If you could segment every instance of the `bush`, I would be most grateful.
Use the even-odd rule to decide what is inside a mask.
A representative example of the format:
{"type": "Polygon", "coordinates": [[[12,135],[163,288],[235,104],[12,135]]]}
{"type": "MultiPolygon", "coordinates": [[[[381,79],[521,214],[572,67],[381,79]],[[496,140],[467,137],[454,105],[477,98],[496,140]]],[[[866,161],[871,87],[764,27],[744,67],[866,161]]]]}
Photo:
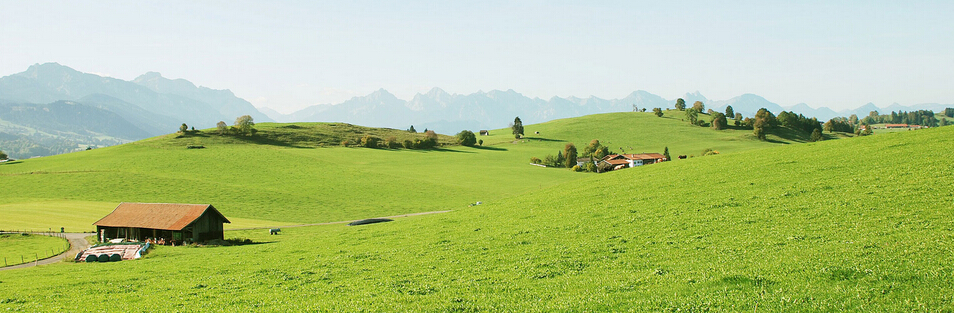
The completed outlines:
{"type": "Polygon", "coordinates": [[[379,139],[376,137],[369,135],[365,135],[365,136],[361,138],[361,145],[368,148],[374,148],[378,147],[378,143],[379,139]]]}
{"type": "Polygon", "coordinates": [[[474,146],[477,142],[476,135],[472,132],[468,130],[463,130],[456,135],[457,143],[461,145],[470,147],[474,146]]]}
{"type": "Polygon", "coordinates": [[[396,137],[392,136],[386,140],[386,146],[391,149],[397,149],[401,147],[401,143],[399,143],[396,137]]]}
{"type": "Polygon", "coordinates": [[[534,164],[542,164],[542,160],[536,157],[531,157],[530,160],[531,163],[534,164]]]}
{"type": "Polygon", "coordinates": [[[414,142],[410,140],[404,140],[403,144],[404,148],[409,149],[414,149],[414,142]]]}
{"type": "Polygon", "coordinates": [[[587,162],[585,166],[585,170],[588,172],[597,172],[597,165],[591,162],[587,162]]]}
{"type": "Polygon", "coordinates": [[[581,172],[584,170],[578,165],[574,165],[571,169],[572,171],[577,172],[581,172]]]}

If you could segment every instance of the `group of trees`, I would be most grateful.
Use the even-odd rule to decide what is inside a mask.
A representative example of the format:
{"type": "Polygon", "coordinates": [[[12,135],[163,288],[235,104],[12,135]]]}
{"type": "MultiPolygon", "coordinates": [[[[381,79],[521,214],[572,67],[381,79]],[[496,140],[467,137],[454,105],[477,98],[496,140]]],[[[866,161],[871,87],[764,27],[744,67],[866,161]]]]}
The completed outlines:
{"type": "Polygon", "coordinates": [[[587,162],[582,166],[577,165],[579,158],[586,158],[592,160],[598,160],[612,153],[609,148],[601,144],[598,139],[594,139],[584,148],[582,153],[579,153],[576,147],[573,143],[569,143],[555,155],[548,155],[543,159],[532,157],[530,161],[534,164],[541,164],[550,167],[569,168],[575,171],[579,171],[598,172],[597,166],[592,162],[587,162]]]}
{"type": "Polygon", "coordinates": [[[0,151],[0,160],[4,160],[8,159],[8,155],[1,150],[0,151]]]}
{"type": "MultiPolygon", "coordinates": [[[[253,118],[249,115],[244,115],[239,117],[234,121],[233,126],[230,127],[223,121],[218,122],[216,126],[218,135],[239,135],[250,136],[254,135],[257,131],[254,127],[255,124],[253,118]]],[[[180,130],[187,125],[183,124],[181,125],[180,130]]]]}
{"type": "Polygon", "coordinates": [[[395,136],[391,136],[384,140],[378,137],[368,134],[356,140],[345,140],[341,142],[341,146],[347,147],[356,145],[361,147],[372,148],[398,149],[402,147],[406,149],[430,149],[438,146],[438,135],[433,131],[428,130],[424,132],[424,137],[412,140],[408,139],[401,142],[395,136]]]}
{"type": "Polygon", "coordinates": [[[557,155],[548,155],[542,160],[533,156],[531,159],[531,163],[545,165],[549,167],[570,168],[577,167],[578,154],[577,149],[573,143],[567,143],[563,150],[558,151],[557,155]]]}
{"type": "Polygon", "coordinates": [[[954,118],[954,108],[945,108],[943,115],[947,117],[954,118]]]}
{"type": "Polygon", "coordinates": [[[829,133],[836,132],[845,132],[849,133],[854,132],[854,127],[847,118],[841,117],[837,117],[831,119],[823,125],[823,129],[829,133]]]}
{"type": "MultiPolygon", "coordinates": [[[[880,124],[885,123],[918,125],[930,127],[936,127],[939,125],[939,121],[932,110],[919,110],[917,111],[907,112],[901,111],[897,112],[893,111],[889,114],[880,115],[877,111],[871,111],[867,117],[863,118],[860,122],[863,124],[880,124]]],[[[945,110],[945,114],[948,114],[947,110],[945,110]]]]}

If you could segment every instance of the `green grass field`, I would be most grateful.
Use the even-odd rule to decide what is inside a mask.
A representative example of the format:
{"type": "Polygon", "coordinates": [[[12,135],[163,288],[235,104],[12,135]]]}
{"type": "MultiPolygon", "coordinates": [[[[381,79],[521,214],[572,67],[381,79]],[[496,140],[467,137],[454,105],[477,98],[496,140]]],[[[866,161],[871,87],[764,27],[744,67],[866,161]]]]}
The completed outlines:
{"type": "MultiPolygon", "coordinates": [[[[261,244],[227,247],[159,247],[141,261],[95,264],[62,264],[0,273],[4,293],[0,308],[27,311],[63,311],[82,303],[87,310],[108,309],[118,305],[134,310],[500,311],[948,311],[954,309],[954,250],[954,166],[945,159],[954,153],[954,126],[917,131],[758,149],[676,161],[597,175],[581,174],[507,194],[476,207],[457,207],[450,213],[407,218],[388,223],[352,227],[341,225],[289,228],[279,237],[260,231],[228,231],[225,236],[250,238],[261,244]]],[[[529,140],[515,145],[502,138],[493,147],[506,148],[508,152],[537,153],[563,145],[559,142],[529,140]]],[[[281,151],[282,156],[310,155],[308,150],[281,151]]],[[[462,155],[466,152],[398,152],[403,153],[462,155]]],[[[541,137],[568,127],[541,128],[541,137]]],[[[542,173],[564,173],[569,171],[533,168],[542,173]]],[[[338,154],[362,149],[332,149],[338,154]]],[[[450,195],[439,190],[428,198],[450,195]]],[[[483,149],[475,155],[500,151],[483,149]]],[[[686,145],[686,152],[701,147],[686,145]]]]}
{"type": "Polygon", "coordinates": [[[56,237],[41,235],[23,235],[17,233],[13,234],[0,234],[0,256],[4,261],[4,266],[20,264],[35,261],[33,260],[42,259],[59,254],[69,249],[69,244],[65,239],[56,237]]]}
{"type": "MultiPolygon", "coordinates": [[[[699,154],[705,147],[727,152],[741,151],[797,142],[774,136],[769,143],[755,140],[749,130],[714,130],[693,126],[673,118],[658,118],[649,113],[616,113],[596,115],[525,126],[529,137],[515,142],[508,129],[492,131],[493,136],[478,136],[485,141],[483,147],[447,146],[434,150],[379,149],[330,147],[343,138],[359,138],[365,134],[386,138],[394,135],[402,140],[424,135],[397,130],[373,129],[337,123],[258,124],[259,136],[250,139],[218,136],[208,130],[189,136],[166,135],[124,145],[9,163],[0,165],[0,176],[5,182],[7,196],[0,199],[0,211],[11,217],[0,220],[0,229],[42,229],[66,227],[73,231],[90,231],[94,222],[123,202],[211,203],[233,221],[229,228],[261,227],[348,220],[420,212],[464,208],[470,203],[502,199],[564,182],[582,179],[589,175],[561,169],[545,169],[528,165],[530,157],[554,154],[568,142],[576,143],[580,149],[593,139],[599,139],[619,153],[618,147],[633,147],[634,151],[660,152],[667,145],[673,156],[699,154]],[[203,145],[206,149],[185,149],[191,145],[203,145]]],[[[452,139],[445,136],[440,139],[447,145],[452,139]]]]}

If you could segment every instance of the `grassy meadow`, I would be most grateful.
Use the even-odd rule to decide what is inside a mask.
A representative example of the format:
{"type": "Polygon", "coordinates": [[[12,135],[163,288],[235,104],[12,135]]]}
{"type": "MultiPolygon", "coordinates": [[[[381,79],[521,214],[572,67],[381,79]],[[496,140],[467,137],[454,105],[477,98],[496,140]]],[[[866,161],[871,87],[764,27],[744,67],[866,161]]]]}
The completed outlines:
{"type": "MultiPolygon", "coordinates": [[[[755,140],[749,130],[715,130],[693,126],[676,118],[659,118],[649,113],[615,113],[595,115],[526,126],[527,138],[515,141],[509,129],[491,131],[492,136],[477,136],[485,142],[483,148],[449,145],[433,150],[346,148],[333,145],[368,134],[381,138],[393,136],[401,141],[423,136],[399,130],[375,129],[338,123],[258,124],[258,136],[252,138],[219,136],[208,130],[185,136],[173,134],[117,146],[35,159],[23,160],[0,165],[0,176],[5,182],[6,196],[0,199],[0,213],[11,218],[0,219],[0,229],[42,229],[66,227],[72,231],[90,231],[93,223],[123,202],[211,203],[234,222],[225,227],[238,228],[338,221],[420,212],[463,208],[472,202],[502,199],[592,175],[560,169],[547,169],[528,165],[530,157],[554,154],[568,142],[574,142],[580,149],[593,139],[599,139],[616,151],[623,147],[629,151],[661,152],[668,145],[673,156],[699,154],[707,147],[726,153],[798,142],[775,136],[768,143],[755,140]],[[187,149],[188,146],[204,146],[204,149],[187,149]]],[[[441,135],[440,142],[448,145],[453,138],[441,135]]]]}
{"type": "MultiPolygon", "coordinates": [[[[954,306],[954,244],[954,165],[945,160],[954,153],[954,126],[807,144],[733,148],[734,140],[669,146],[674,155],[705,146],[732,152],[595,175],[526,166],[535,179],[550,179],[518,191],[498,192],[482,206],[455,206],[453,212],[399,219],[394,222],[351,227],[340,224],[286,229],[282,235],[270,236],[262,231],[226,231],[226,237],[251,238],[258,244],[226,247],[158,247],[141,261],[94,264],[60,264],[0,273],[0,309],[30,311],[64,311],[81,302],[87,310],[123,307],[130,310],[461,311],[952,311],[954,306]]],[[[411,154],[418,159],[438,154],[454,165],[455,156],[483,157],[489,165],[504,167],[507,162],[492,160],[497,150],[450,148],[453,152],[386,151],[334,148],[314,160],[319,163],[333,154],[411,154]]],[[[520,154],[554,150],[561,142],[499,139],[491,146],[520,154]]],[[[552,129],[539,124],[540,137],[574,141],[568,121],[556,121],[552,129]]],[[[275,154],[288,159],[312,157],[318,150],[280,148],[275,154]]],[[[124,154],[169,142],[160,140],[118,147],[124,154]]],[[[437,190],[426,198],[455,197],[450,191],[437,190]]],[[[34,160],[67,164],[67,157],[34,160]]],[[[228,155],[244,155],[240,147],[231,147],[228,155]]],[[[623,139],[607,135],[605,140],[622,144],[623,139]]],[[[215,156],[215,145],[202,152],[215,156]]],[[[469,166],[446,166],[456,172],[469,166]]],[[[505,171],[522,171],[522,167],[509,166],[505,171]]],[[[350,169],[375,167],[373,162],[350,169]]],[[[484,194],[496,190],[480,185],[484,194]]],[[[647,123],[667,121],[653,117],[647,123]]],[[[529,157],[507,156],[515,161],[529,157]]],[[[252,216],[272,216],[266,211],[252,216]]]]}
{"type": "Polygon", "coordinates": [[[59,254],[69,249],[69,244],[65,239],[56,237],[41,235],[23,235],[19,233],[11,233],[9,234],[0,234],[0,256],[3,260],[5,265],[15,265],[33,261],[37,259],[42,259],[59,254]]]}

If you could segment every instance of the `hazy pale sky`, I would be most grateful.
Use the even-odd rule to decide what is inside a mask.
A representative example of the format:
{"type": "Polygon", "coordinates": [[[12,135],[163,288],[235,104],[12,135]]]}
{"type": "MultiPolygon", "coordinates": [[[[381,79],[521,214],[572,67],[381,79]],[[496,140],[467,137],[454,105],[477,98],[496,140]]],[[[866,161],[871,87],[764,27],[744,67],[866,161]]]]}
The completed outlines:
{"type": "Polygon", "coordinates": [[[513,89],[530,97],[566,96],[620,98],[635,90],[644,90],[672,99],[697,89],[710,99],[723,100],[745,93],[756,93],[784,106],[804,102],[813,107],[852,108],[871,102],[883,107],[893,103],[954,103],[954,1],[654,1],[352,1],[12,1],[0,0],[0,76],[21,72],[34,63],[57,62],[81,71],[130,80],[150,70],[169,78],[185,78],[200,86],[229,90],[255,104],[287,113],[317,103],[335,103],[385,88],[404,100],[437,86],[452,93],[513,89]]]}

